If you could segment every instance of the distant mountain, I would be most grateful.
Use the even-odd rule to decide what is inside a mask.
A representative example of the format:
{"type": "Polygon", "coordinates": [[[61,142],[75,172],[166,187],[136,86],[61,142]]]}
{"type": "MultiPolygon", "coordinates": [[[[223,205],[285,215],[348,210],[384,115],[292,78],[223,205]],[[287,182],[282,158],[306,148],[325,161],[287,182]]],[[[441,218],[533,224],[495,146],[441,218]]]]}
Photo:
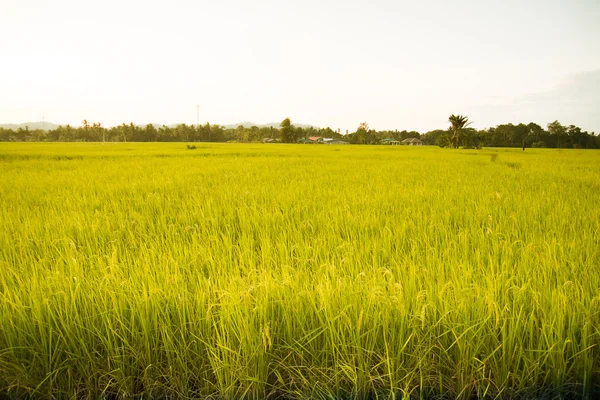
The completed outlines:
{"type": "MultiPolygon", "coordinates": [[[[234,129],[241,125],[245,128],[249,128],[253,126],[261,127],[259,125],[249,121],[244,121],[242,122],[229,124],[223,125],[226,129],[234,129]]],[[[265,125],[263,126],[267,126],[269,125],[265,125]]]]}
{"type": "Polygon", "coordinates": [[[49,122],[38,121],[36,122],[28,122],[20,124],[0,124],[0,128],[15,130],[15,131],[20,128],[33,130],[37,129],[48,130],[52,130],[56,129],[59,125],[49,122]]]}

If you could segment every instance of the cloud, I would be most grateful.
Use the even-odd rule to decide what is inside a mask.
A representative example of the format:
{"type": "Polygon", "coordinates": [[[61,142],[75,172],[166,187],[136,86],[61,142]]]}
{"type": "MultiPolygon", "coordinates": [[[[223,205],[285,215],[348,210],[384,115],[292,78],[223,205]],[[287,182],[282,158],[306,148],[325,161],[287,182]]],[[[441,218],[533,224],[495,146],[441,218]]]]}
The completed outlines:
{"type": "Polygon", "coordinates": [[[473,107],[471,112],[475,118],[491,122],[491,126],[506,122],[520,123],[535,122],[543,126],[550,122],[557,120],[566,125],[574,124],[588,131],[600,132],[600,69],[584,72],[567,76],[554,88],[544,92],[534,93],[516,98],[511,100],[473,107]]]}
{"type": "Polygon", "coordinates": [[[541,93],[537,93],[528,95],[516,100],[517,105],[537,104],[542,103],[548,105],[571,106],[591,107],[595,104],[597,106],[600,99],[600,69],[598,70],[575,74],[566,78],[553,90],[541,93]]]}

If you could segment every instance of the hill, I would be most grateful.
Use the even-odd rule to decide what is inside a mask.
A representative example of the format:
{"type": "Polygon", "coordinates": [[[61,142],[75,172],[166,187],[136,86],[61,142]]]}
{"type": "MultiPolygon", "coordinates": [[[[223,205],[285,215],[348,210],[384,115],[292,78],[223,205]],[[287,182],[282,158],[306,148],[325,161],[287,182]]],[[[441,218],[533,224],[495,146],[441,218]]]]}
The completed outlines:
{"type": "Polygon", "coordinates": [[[57,129],[58,125],[50,122],[40,121],[35,122],[27,122],[19,124],[0,124],[0,128],[15,130],[16,132],[19,128],[32,130],[37,129],[48,130],[52,130],[57,129]]]}

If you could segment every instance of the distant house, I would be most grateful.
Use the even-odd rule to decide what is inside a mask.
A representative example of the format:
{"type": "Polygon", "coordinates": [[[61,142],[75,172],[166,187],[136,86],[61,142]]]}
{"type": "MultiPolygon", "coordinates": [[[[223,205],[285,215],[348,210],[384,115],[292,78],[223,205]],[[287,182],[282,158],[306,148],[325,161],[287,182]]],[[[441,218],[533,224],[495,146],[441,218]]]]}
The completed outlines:
{"type": "Polygon", "coordinates": [[[275,143],[280,142],[280,139],[268,138],[264,138],[260,140],[262,141],[260,142],[265,143],[275,143]]]}
{"type": "Polygon", "coordinates": [[[403,145],[418,146],[422,146],[423,144],[423,142],[419,139],[413,138],[409,138],[404,140],[400,143],[403,145]]]}
{"type": "Polygon", "coordinates": [[[381,139],[381,143],[385,145],[400,145],[401,143],[402,142],[395,140],[397,139],[391,138],[386,138],[382,140],[381,139]]]}

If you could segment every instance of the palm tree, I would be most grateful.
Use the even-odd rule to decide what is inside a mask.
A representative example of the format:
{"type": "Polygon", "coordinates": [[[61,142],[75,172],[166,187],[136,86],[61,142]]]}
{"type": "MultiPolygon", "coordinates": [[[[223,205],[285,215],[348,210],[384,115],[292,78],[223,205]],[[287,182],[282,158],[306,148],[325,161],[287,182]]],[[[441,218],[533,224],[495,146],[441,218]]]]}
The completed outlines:
{"type": "Polygon", "coordinates": [[[454,148],[458,148],[459,138],[461,129],[465,128],[473,122],[468,122],[468,117],[460,115],[456,115],[452,114],[449,118],[453,132],[452,140],[454,148]]]}

